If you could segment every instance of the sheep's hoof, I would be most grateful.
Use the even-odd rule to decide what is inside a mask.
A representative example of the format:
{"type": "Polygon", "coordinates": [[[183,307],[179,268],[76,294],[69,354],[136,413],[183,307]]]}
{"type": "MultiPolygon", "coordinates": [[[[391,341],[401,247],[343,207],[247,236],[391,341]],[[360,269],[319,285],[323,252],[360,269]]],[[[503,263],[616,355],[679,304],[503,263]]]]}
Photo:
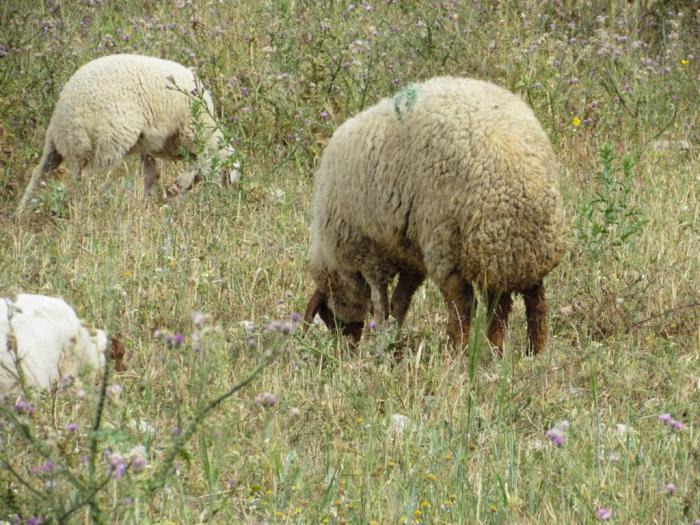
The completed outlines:
{"type": "Polygon", "coordinates": [[[167,187],[166,188],[166,195],[170,198],[176,197],[183,193],[183,192],[179,186],[175,184],[173,184],[167,187]]]}

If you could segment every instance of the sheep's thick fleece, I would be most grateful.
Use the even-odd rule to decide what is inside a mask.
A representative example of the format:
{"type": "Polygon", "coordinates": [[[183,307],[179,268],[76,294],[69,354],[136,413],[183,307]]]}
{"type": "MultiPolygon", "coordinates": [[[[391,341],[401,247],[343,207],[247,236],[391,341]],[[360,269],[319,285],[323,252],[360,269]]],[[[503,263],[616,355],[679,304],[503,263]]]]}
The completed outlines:
{"type": "MultiPolygon", "coordinates": [[[[154,57],[128,54],[116,54],[95,59],[79,68],[68,80],[60,93],[47,130],[43,154],[40,162],[33,172],[19,206],[21,212],[43,174],[56,168],[63,162],[71,174],[77,177],[84,169],[92,171],[109,169],[127,155],[139,154],[144,165],[145,189],[147,194],[159,175],[154,158],[177,159],[181,157],[180,147],[193,153],[196,131],[192,124],[192,96],[201,96],[205,106],[201,114],[206,153],[205,157],[217,154],[223,160],[234,154],[233,148],[219,144],[223,136],[212,117],[214,109],[210,95],[204,89],[192,71],[178,63],[154,57]]],[[[177,178],[180,189],[188,189],[200,168],[192,164],[187,171],[177,178]]],[[[240,174],[236,166],[226,177],[234,183],[240,174]]],[[[210,159],[200,159],[203,164],[210,159]]]]}
{"type": "Polygon", "coordinates": [[[312,273],[322,292],[327,292],[329,272],[342,280],[354,272],[395,274],[400,268],[412,268],[442,284],[456,270],[466,279],[497,293],[524,290],[538,282],[558,264],[566,248],[564,212],[558,186],[558,168],[550,143],[534,114],[519,97],[491,83],[466,78],[440,77],[410,86],[353,117],[338,128],[327,145],[316,176],[311,259],[312,273]]]}
{"type": "MultiPolygon", "coordinates": [[[[58,153],[65,157],[79,159],[91,168],[109,168],[129,153],[162,153],[169,157],[176,158],[179,143],[189,146],[195,137],[191,125],[191,99],[187,96],[196,88],[202,89],[192,71],[178,63],[154,57],[124,54],[115,54],[95,59],[77,70],[62,89],[46,134],[53,142],[58,153]]],[[[206,125],[213,129],[215,125],[205,110],[202,115],[206,125]]],[[[204,94],[209,111],[213,114],[213,105],[209,94],[204,94]]]]}
{"type": "Polygon", "coordinates": [[[0,298],[0,394],[5,394],[16,390],[18,385],[18,358],[27,386],[42,388],[48,388],[64,374],[74,374],[83,366],[98,368],[104,366],[104,353],[108,343],[107,332],[87,328],[83,326],[73,309],[62,299],[40,295],[20,294],[14,299],[0,298]],[[16,351],[11,351],[7,338],[11,333],[14,337],[14,346],[16,351]]]}

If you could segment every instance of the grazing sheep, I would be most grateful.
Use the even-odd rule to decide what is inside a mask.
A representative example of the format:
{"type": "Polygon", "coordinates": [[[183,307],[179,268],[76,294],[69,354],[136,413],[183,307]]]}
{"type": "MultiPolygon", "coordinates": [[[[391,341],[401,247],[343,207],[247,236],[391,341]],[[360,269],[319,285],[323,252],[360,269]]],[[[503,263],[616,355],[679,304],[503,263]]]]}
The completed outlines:
{"type": "MultiPolygon", "coordinates": [[[[208,156],[218,155],[221,161],[235,154],[233,148],[221,145],[222,135],[213,119],[214,109],[210,94],[205,91],[192,71],[177,63],[153,57],[124,54],[116,54],[96,59],[84,65],[75,72],[62,89],[47,130],[44,149],[39,165],[35,168],[19,205],[19,213],[23,210],[42,176],[64,162],[70,173],[77,178],[84,168],[107,170],[127,155],[139,154],[143,165],[145,194],[149,194],[152,186],[159,175],[154,158],[177,159],[181,156],[180,147],[191,152],[195,141],[195,131],[192,125],[192,97],[200,97],[204,101],[201,116],[206,142],[205,149],[208,156]]],[[[177,180],[180,189],[188,189],[198,172],[211,159],[205,158],[191,164],[177,180]]],[[[231,182],[236,182],[240,175],[237,162],[225,178],[231,182]]]]}
{"type": "Polygon", "coordinates": [[[540,353],[547,341],[547,310],[542,279],[559,263],[566,247],[566,223],[558,187],[557,166],[550,143],[530,108],[518,96],[487,82],[463,78],[441,77],[408,87],[348,120],[335,132],[324,151],[316,177],[312,227],[311,272],[317,287],[306,309],[305,319],[308,323],[318,313],[325,323],[359,340],[366,314],[371,308],[381,323],[390,312],[401,327],[413,294],[427,275],[437,284],[449,309],[448,334],[455,344],[466,344],[474,298],[473,284],[487,293],[492,318],[487,336],[501,351],[513,292],[523,294],[528,324],[529,352],[540,353]],[[389,305],[387,286],[398,273],[398,281],[389,305]]]}
{"type": "Polygon", "coordinates": [[[75,375],[82,367],[103,368],[105,361],[104,354],[110,343],[110,356],[114,361],[116,371],[123,371],[124,346],[113,337],[110,342],[105,331],[88,328],[81,323],[73,309],[61,299],[39,295],[20,294],[13,300],[6,298],[0,299],[0,396],[18,389],[20,373],[24,378],[26,386],[47,389],[65,374],[75,375]]]}

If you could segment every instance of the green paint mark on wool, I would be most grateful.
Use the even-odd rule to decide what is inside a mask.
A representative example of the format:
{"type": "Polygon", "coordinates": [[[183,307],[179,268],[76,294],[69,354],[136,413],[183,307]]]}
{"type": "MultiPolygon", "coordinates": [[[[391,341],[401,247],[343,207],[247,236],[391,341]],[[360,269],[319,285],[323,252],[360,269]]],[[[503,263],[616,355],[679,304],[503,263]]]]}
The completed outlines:
{"type": "Polygon", "coordinates": [[[417,97],[418,87],[414,84],[410,84],[394,96],[393,101],[395,111],[400,121],[403,114],[407,113],[415,103],[417,97]]]}

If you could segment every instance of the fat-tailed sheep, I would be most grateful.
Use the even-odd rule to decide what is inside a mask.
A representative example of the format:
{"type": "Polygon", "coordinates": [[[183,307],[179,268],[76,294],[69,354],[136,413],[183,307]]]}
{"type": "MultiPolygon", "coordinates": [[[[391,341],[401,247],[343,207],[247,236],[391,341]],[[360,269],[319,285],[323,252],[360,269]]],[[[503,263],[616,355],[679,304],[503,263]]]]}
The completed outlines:
{"type": "Polygon", "coordinates": [[[548,139],[530,108],[518,96],[490,83],[472,79],[441,77],[408,87],[348,120],[334,133],[324,152],[316,176],[312,227],[311,272],[317,287],[307,307],[305,319],[308,323],[318,313],[327,325],[337,327],[357,340],[361,335],[365,316],[372,307],[376,317],[383,321],[390,311],[401,327],[413,294],[427,275],[437,284],[448,306],[448,335],[455,344],[466,344],[474,298],[473,284],[487,293],[492,318],[487,336],[501,351],[514,291],[524,295],[529,337],[528,352],[538,353],[547,345],[547,309],[543,279],[560,261],[566,247],[566,222],[558,186],[558,166],[548,139]],[[398,279],[390,306],[386,288],[398,273],[398,279]]]}
{"type": "Polygon", "coordinates": [[[0,298],[0,394],[5,394],[18,390],[20,377],[28,387],[47,389],[64,375],[74,375],[85,366],[98,370],[104,366],[106,348],[110,344],[110,356],[114,361],[116,371],[123,371],[124,346],[116,339],[108,337],[104,330],[96,330],[83,325],[72,308],[62,299],[40,295],[20,294],[14,299],[0,298]]]}
{"type": "MultiPolygon", "coordinates": [[[[44,149],[39,165],[34,169],[19,206],[19,213],[24,208],[42,175],[56,168],[63,162],[76,179],[83,169],[108,169],[127,155],[139,154],[143,165],[145,194],[148,194],[159,175],[154,158],[176,159],[181,157],[181,148],[193,153],[196,135],[192,120],[192,101],[198,98],[203,101],[201,115],[206,155],[189,165],[177,182],[180,189],[187,189],[199,171],[216,154],[222,161],[234,155],[234,149],[222,144],[222,135],[213,118],[214,110],[211,98],[192,71],[178,63],[153,57],[127,54],[115,54],[96,59],[80,67],[66,83],[59,96],[46,133],[44,149]]],[[[232,160],[230,170],[225,177],[233,183],[239,178],[238,163],[232,160]]]]}

